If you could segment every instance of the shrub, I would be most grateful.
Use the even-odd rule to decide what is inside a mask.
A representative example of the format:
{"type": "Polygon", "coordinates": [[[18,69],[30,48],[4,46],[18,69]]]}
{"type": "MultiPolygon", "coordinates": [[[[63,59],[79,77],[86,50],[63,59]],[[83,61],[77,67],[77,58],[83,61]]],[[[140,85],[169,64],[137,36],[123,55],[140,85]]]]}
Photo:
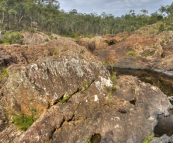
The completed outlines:
{"type": "Polygon", "coordinates": [[[37,31],[33,28],[29,27],[28,30],[29,32],[34,33],[37,31]]]}
{"type": "Polygon", "coordinates": [[[117,78],[116,77],[116,72],[113,72],[112,76],[111,77],[111,81],[114,82],[115,82],[117,78]]]}
{"type": "Polygon", "coordinates": [[[0,76],[0,86],[3,86],[1,85],[3,80],[5,79],[3,78],[6,78],[8,74],[7,73],[7,68],[2,68],[2,70],[0,76]]]}
{"type": "Polygon", "coordinates": [[[158,32],[163,32],[165,28],[164,24],[160,24],[158,30],[160,31],[158,32]]]}
{"type": "Polygon", "coordinates": [[[106,97],[108,102],[110,103],[113,96],[112,93],[112,91],[110,91],[107,96],[108,97],[106,97]]]}
{"type": "Polygon", "coordinates": [[[16,44],[14,43],[19,44],[23,44],[22,38],[23,38],[21,34],[18,32],[11,32],[9,31],[4,34],[2,39],[3,43],[16,44]]]}
{"type": "Polygon", "coordinates": [[[26,115],[22,113],[18,115],[17,115],[13,118],[12,123],[18,127],[20,131],[21,130],[26,131],[34,122],[36,119],[37,118],[34,118],[33,114],[31,115],[26,115]]]}
{"type": "Polygon", "coordinates": [[[152,46],[151,47],[151,48],[156,49],[156,46],[154,45],[152,46]]]}
{"type": "Polygon", "coordinates": [[[147,53],[142,54],[145,56],[143,57],[148,57],[150,55],[147,53]]]}
{"type": "Polygon", "coordinates": [[[136,51],[131,50],[129,51],[128,51],[127,55],[135,56],[138,55],[134,52],[136,51]]]}
{"type": "Polygon", "coordinates": [[[43,40],[45,41],[43,42],[49,42],[49,39],[47,38],[43,40]]]}
{"type": "Polygon", "coordinates": [[[54,50],[53,55],[58,55],[58,53],[59,52],[55,51],[54,50]]]}
{"type": "Polygon", "coordinates": [[[88,83],[89,82],[85,79],[83,84],[84,86],[84,90],[87,90],[89,86],[88,83]]]}
{"type": "Polygon", "coordinates": [[[116,85],[113,85],[112,87],[112,91],[116,90],[117,89],[116,85]]]}
{"type": "Polygon", "coordinates": [[[58,101],[61,103],[67,102],[69,100],[70,96],[67,94],[66,94],[58,101]]]}

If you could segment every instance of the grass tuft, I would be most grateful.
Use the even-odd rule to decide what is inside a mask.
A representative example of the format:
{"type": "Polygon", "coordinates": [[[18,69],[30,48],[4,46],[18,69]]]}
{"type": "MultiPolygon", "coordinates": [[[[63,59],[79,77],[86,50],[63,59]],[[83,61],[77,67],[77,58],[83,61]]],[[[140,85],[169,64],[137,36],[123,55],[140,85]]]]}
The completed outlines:
{"type": "Polygon", "coordinates": [[[17,115],[13,118],[12,123],[18,127],[19,129],[20,130],[25,131],[33,124],[36,119],[37,118],[34,118],[33,114],[31,115],[26,115],[22,113],[18,115],[17,115]]]}

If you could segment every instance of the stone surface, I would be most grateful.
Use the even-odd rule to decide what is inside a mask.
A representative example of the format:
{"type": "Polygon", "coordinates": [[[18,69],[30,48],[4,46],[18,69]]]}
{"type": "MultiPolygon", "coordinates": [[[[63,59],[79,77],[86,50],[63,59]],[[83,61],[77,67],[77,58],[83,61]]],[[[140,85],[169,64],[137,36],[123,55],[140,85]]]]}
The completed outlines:
{"type": "Polygon", "coordinates": [[[78,41],[76,42],[80,45],[84,46],[89,50],[92,52],[96,53],[98,51],[107,47],[108,46],[112,45],[124,40],[128,35],[127,33],[119,33],[121,34],[113,35],[113,34],[102,36],[97,36],[93,38],[89,39],[90,38],[82,38],[78,41]]]}
{"type": "MultiPolygon", "coordinates": [[[[168,115],[168,111],[172,106],[167,99],[166,95],[163,94],[157,87],[141,82],[135,78],[131,76],[124,76],[119,79],[116,85],[117,89],[116,91],[110,91],[109,87],[105,88],[106,87],[100,88],[103,83],[108,86],[108,81],[101,76],[93,82],[88,88],[88,89],[82,92],[78,92],[71,96],[71,98],[65,103],[58,103],[52,106],[46,111],[42,114],[40,118],[25,132],[17,139],[14,141],[18,143],[27,142],[50,142],[54,143],[58,142],[65,143],[84,143],[92,138],[93,134],[99,134],[101,137],[101,143],[116,142],[122,143],[127,142],[132,143],[136,143],[144,141],[152,132],[154,127],[157,123],[157,114],[163,114],[168,115]],[[135,99],[135,105],[129,102],[131,99],[135,99]],[[131,95],[129,95],[130,89],[131,91],[131,95]]],[[[95,141],[97,138],[95,135],[95,141]]]]}
{"type": "Polygon", "coordinates": [[[113,65],[117,67],[122,67],[136,69],[154,69],[152,68],[168,71],[172,70],[172,59],[171,61],[173,52],[172,43],[173,32],[171,31],[165,31],[160,33],[156,30],[156,26],[155,25],[151,25],[151,26],[146,27],[130,33],[128,34],[106,35],[106,36],[99,37],[100,41],[104,41],[104,42],[100,42],[98,47],[95,43],[98,41],[93,39],[95,38],[89,39],[83,39],[79,40],[79,44],[84,46],[87,48],[100,58],[101,61],[107,65],[113,65]],[[153,26],[155,30],[154,34],[147,33],[148,30],[149,32],[153,26]],[[131,51],[133,51],[133,53],[131,54],[127,54],[131,51]],[[105,42],[107,43],[107,47],[104,43],[105,42]]]}
{"type": "MultiPolygon", "coordinates": [[[[135,77],[129,76],[123,76],[113,83],[109,73],[99,60],[86,49],[87,48],[99,57],[103,61],[110,65],[132,68],[150,68],[154,67],[158,68],[162,66],[166,70],[172,70],[172,66],[169,64],[172,60],[170,39],[167,44],[163,42],[164,37],[164,33],[156,38],[136,33],[125,34],[120,35],[111,35],[103,37],[97,37],[91,40],[87,39],[80,45],[85,45],[86,48],[75,43],[74,40],[68,38],[56,37],[56,40],[38,45],[10,45],[2,46],[0,50],[2,54],[1,59],[1,68],[8,66],[8,78],[0,90],[0,131],[1,142],[28,143],[40,143],[44,142],[57,143],[85,143],[91,141],[91,143],[112,143],[116,142],[121,143],[139,143],[143,141],[153,134],[153,130],[157,123],[157,118],[158,114],[162,114],[168,117],[169,111],[172,107],[166,95],[162,93],[160,89],[147,83],[143,83],[135,77]],[[38,118],[34,123],[27,131],[21,132],[10,122],[14,114],[32,114],[33,109],[38,118]],[[126,55],[129,50],[134,50],[137,55],[135,56],[126,55]],[[163,55],[164,51],[166,56],[163,55]]],[[[165,141],[170,139],[164,137],[165,141]]],[[[158,140],[155,137],[153,141],[158,140]]]]}
{"type": "Polygon", "coordinates": [[[173,136],[170,137],[166,135],[163,135],[163,136],[156,138],[155,136],[153,139],[150,143],[173,143],[173,136]]]}
{"type": "Polygon", "coordinates": [[[70,56],[62,56],[58,57],[46,58],[35,63],[31,64],[27,66],[12,66],[8,68],[8,72],[9,76],[6,84],[3,89],[2,94],[7,95],[1,99],[6,105],[3,106],[8,106],[7,111],[10,115],[13,112],[21,112],[28,113],[33,107],[36,111],[41,112],[54,104],[61,98],[66,94],[70,96],[80,90],[83,90],[85,84],[90,85],[93,81],[106,72],[109,73],[103,67],[101,63],[97,62],[93,62],[89,63],[83,59],[79,58],[79,55],[74,54],[70,56]]]}
{"type": "Polygon", "coordinates": [[[46,57],[62,55],[69,55],[75,53],[79,54],[89,60],[90,59],[97,59],[93,54],[92,57],[88,50],[84,47],[78,45],[73,39],[57,36],[56,40],[53,40],[46,43],[44,43],[37,45],[21,45],[17,44],[7,45],[1,45],[0,48],[0,72],[3,67],[7,67],[14,64],[18,64],[21,65],[21,64],[25,65],[30,64],[36,61],[46,57]]]}

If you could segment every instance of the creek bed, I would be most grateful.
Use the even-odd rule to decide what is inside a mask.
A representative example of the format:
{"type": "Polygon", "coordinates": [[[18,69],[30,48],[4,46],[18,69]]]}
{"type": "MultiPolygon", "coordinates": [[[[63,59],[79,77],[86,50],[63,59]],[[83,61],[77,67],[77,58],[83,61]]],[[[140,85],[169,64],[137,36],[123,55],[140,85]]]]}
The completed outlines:
{"type": "Polygon", "coordinates": [[[139,79],[144,82],[149,83],[160,88],[161,91],[168,96],[173,96],[173,75],[170,75],[162,72],[158,70],[142,69],[132,69],[126,68],[112,67],[114,68],[108,67],[108,69],[110,72],[111,73],[116,72],[117,77],[125,75],[130,75],[135,76],[139,79]]]}
{"type": "MultiPolygon", "coordinates": [[[[141,69],[132,69],[126,68],[112,67],[108,67],[108,69],[112,75],[113,72],[116,72],[117,77],[119,77],[125,75],[130,75],[135,76],[139,79],[144,82],[149,83],[160,88],[164,94],[165,94],[168,96],[173,96],[173,75],[167,74],[165,71],[165,73],[159,70],[141,69]]],[[[161,135],[166,134],[169,136],[173,135],[173,110],[171,110],[170,113],[170,115],[166,117],[163,115],[158,115],[158,123],[155,128],[154,131],[155,136],[158,137],[163,136],[161,135]]],[[[173,105],[173,102],[172,103],[173,105]]]]}

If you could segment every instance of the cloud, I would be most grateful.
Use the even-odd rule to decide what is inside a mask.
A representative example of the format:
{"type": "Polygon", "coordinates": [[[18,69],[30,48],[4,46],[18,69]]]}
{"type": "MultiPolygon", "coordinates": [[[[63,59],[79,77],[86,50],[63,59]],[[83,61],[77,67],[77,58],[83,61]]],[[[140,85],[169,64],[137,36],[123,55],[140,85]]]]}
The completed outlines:
{"type": "Polygon", "coordinates": [[[135,10],[136,14],[137,14],[141,11],[139,10],[145,9],[149,11],[149,13],[152,13],[156,11],[160,8],[161,5],[169,5],[173,2],[170,0],[69,0],[59,0],[61,9],[63,9],[67,12],[73,9],[75,9],[79,12],[84,13],[93,13],[102,14],[100,13],[105,12],[108,14],[112,14],[115,16],[119,16],[127,14],[131,10],[135,10]]]}

